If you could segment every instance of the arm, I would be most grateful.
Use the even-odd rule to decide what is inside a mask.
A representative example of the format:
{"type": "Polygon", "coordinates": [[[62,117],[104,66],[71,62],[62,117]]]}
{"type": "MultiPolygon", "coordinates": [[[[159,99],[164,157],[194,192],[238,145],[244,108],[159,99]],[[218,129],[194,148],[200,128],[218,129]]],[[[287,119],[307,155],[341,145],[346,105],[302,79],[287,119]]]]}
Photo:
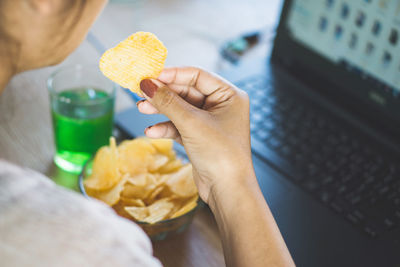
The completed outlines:
{"type": "Polygon", "coordinates": [[[138,103],[139,111],[146,114],[162,113],[172,120],[146,128],[145,133],[148,137],[157,138],[172,138],[184,145],[189,158],[193,165],[194,178],[201,198],[210,206],[215,216],[221,234],[226,262],[228,266],[294,266],[293,262],[271,213],[259,189],[252,165],[249,123],[249,100],[246,93],[220,78],[197,68],[173,68],[164,70],[157,80],[145,80],[141,82],[141,88],[147,100],[138,103]]]}
{"type": "Polygon", "coordinates": [[[293,262],[273,217],[260,191],[255,178],[254,174],[251,170],[250,173],[246,173],[238,174],[237,180],[245,176],[248,180],[247,184],[234,183],[229,185],[229,187],[215,188],[212,192],[209,201],[210,208],[215,216],[220,232],[225,255],[225,259],[227,266],[294,266],[293,262]]]}

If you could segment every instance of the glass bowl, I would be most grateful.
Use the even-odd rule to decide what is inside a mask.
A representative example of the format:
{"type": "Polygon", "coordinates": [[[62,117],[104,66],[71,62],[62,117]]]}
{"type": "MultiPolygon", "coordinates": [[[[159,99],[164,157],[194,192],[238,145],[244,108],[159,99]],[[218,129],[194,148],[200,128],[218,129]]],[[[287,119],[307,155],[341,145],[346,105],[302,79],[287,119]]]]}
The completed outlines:
{"type": "MultiPolygon", "coordinates": [[[[153,241],[166,239],[169,236],[185,231],[191,223],[197,210],[205,204],[199,198],[196,207],[184,214],[176,218],[163,220],[156,223],[152,224],[145,222],[136,221],[130,218],[127,218],[140,226],[153,241]]],[[[92,168],[92,164],[93,160],[91,158],[85,165],[82,171],[79,176],[78,180],[80,192],[87,198],[92,198],[86,193],[83,181],[91,174],[92,168]]]]}

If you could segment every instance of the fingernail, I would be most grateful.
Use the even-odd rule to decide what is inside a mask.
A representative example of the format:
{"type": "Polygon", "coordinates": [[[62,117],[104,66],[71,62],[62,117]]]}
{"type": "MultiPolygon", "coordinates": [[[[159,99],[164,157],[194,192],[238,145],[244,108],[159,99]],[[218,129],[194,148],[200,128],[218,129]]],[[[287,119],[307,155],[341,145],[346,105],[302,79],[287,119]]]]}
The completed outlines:
{"type": "Polygon", "coordinates": [[[151,80],[147,79],[140,81],[140,87],[141,89],[148,97],[153,98],[154,95],[157,90],[157,85],[154,84],[151,80]]]}

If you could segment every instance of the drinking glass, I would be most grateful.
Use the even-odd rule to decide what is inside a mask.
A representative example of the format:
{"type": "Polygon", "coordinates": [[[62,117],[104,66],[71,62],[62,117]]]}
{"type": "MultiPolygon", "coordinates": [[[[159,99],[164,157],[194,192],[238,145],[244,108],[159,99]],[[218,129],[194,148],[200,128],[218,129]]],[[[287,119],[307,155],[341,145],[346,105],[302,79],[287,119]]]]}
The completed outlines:
{"type": "Polygon", "coordinates": [[[86,65],[76,65],[62,68],[51,75],[48,80],[47,85],[49,91],[56,152],[55,151],[54,161],[57,166],[66,171],[74,173],[79,173],[82,169],[85,163],[96,151],[100,147],[107,144],[112,133],[116,84],[104,77],[97,66],[86,65]]]}

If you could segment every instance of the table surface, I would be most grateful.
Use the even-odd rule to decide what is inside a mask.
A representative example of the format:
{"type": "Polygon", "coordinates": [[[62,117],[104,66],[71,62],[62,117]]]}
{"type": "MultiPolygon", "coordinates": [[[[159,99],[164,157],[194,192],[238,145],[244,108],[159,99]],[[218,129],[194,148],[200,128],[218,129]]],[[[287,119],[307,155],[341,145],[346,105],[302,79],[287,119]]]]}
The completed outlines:
{"type": "MultiPolygon", "coordinates": [[[[229,0],[137,0],[130,3],[122,3],[125,1],[111,1],[91,29],[91,36],[98,40],[105,48],[109,48],[136,31],[149,31],[155,33],[164,43],[169,50],[166,66],[195,65],[218,73],[224,65],[219,56],[218,49],[223,42],[245,32],[275,25],[280,7],[280,0],[251,0],[245,1],[229,0]]],[[[23,73],[15,76],[0,97],[0,157],[25,167],[31,168],[47,175],[58,183],[76,190],[76,176],[68,174],[55,167],[52,161],[54,148],[48,96],[45,83],[49,75],[60,67],[59,65],[23,73]]],[[[224,262],[222,249],[216,224],[209,209],[204,208],[197,213],[193,223],[186,232],[162,241],[154,242],[154,255],[160,259],[164,266],[223,266],[224,262]]],[[[92,42],[85,40],[78,49],[63,62],[61,66],[80,63],[89,64],[98,62],[99,54],[92,42]]],[[[117,112],[134,105],[132,100],[122,89],[117,92],[116,108],[117,112]]],[[[250,53],[249,58],[261,56],[262,52],[250,53]]]]}

